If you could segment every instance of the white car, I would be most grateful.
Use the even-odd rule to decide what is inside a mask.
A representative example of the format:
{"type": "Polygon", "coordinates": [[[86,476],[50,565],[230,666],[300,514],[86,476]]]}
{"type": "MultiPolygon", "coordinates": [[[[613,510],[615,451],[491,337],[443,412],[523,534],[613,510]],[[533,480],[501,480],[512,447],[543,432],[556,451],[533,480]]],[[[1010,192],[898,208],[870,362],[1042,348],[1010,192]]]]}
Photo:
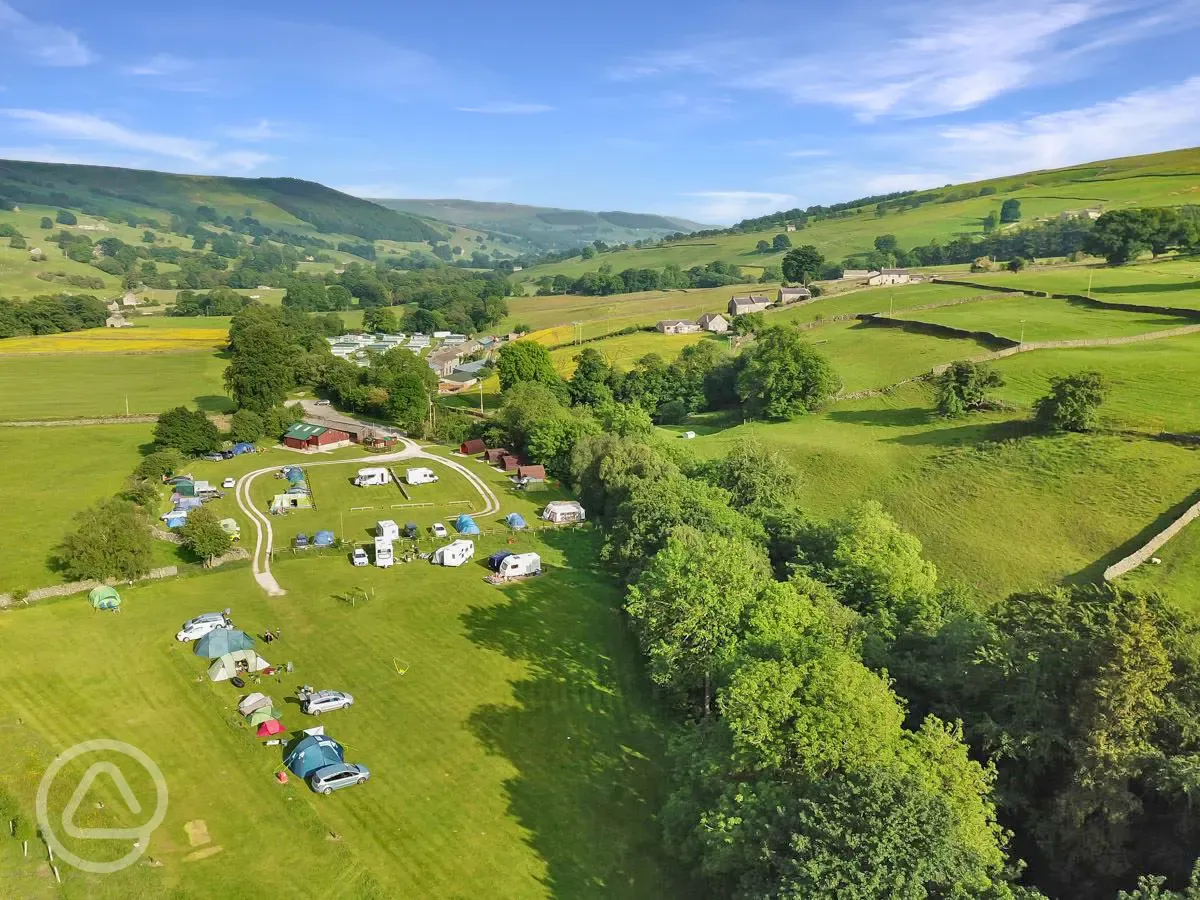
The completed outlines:
{"type": "Polygon", "coordinates": [[[236,479],[232,477],[228,477],[223,480],[222,487],[226,489],[233,489],[236,485],[236,479]]]}
{"type": "Polygon", "coordinates": [[[330,690],[322,690],[306,694],[301,701],[301,708],[304,713],[315,716],[330,711],[346,708],[354,704],[353,696],[345,692],[330,690]]]}
{"type": "Polygon", "coordinates": [[[352,564],[357,567],[362,566],[367,566],[369,563],[369,558],[366,550],[361,547],[356,547],[352,554],[352,564]]]}
{"type": "Polygon", "coordinates": [[[434,523],[431,529],[434,536],[438,538],[444,538],[448,536],[447,530],[442,523],[438,522],[439,523],[434,523]]]}
{"type": "Polygon", "coordinates": [[[223,613],[204,613],[185,622],[182,628],[176,635],[176,640],[182,642],[197,640],[218,629],[233,627],[223,613]]]}

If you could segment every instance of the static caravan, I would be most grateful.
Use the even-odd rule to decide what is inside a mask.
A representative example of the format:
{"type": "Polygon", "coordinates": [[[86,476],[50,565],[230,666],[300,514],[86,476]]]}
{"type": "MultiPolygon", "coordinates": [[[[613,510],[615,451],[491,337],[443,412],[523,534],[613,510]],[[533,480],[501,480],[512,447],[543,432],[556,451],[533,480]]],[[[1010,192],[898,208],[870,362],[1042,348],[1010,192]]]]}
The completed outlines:
{"type": "Polygon", "coordinates": [[[431,560],[432,564],[455,567],[461,566],[474,556],[475,546],[472,541],[459,539],[435,551],[431,560]]]}
{"type": "Polygon", "coordinates": [[[513,554],[501,559],[496,572],[503,578],[513,578],[540,574],[542,569],[540,557],[538,553],[528,552],[530,553],[513,554]]]}
{"type": "Polygon", "coordinates": [[[436,483],[439,479],[432,469],[424,467],[407,468],[405,479],[408,485],[419,485],[436,483]]]}
{"type": "Polygon", "coordinates": [[[385,485],[390,483],[391,479],[390,473],[388,469],[384,467],[371,467],[358,470],[357,476],[354,480],[355,486],[372,486],[385,485]]]}
{"type": "Polygon", "coordinates": [[[375,566],[385,568],[391,567],[394,563],[394,554],[391,540],[381,537],[376,537],[374,542],[375,558],[375,566]]]}
{"type": "Polygon", "coordinates": [[[376,537],[390,541],[398,540],[400,535],[398,524],[392,520],[382,520],[377,522],[376,531],[376,537]]]}

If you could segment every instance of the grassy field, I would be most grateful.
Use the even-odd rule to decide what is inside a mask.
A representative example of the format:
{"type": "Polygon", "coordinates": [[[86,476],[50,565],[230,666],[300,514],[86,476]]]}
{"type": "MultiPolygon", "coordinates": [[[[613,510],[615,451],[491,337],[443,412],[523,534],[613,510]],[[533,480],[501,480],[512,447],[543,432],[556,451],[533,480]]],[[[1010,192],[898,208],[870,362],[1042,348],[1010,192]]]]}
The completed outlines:
{"type": "Polygon", "coordinates": [[[518,324],[528,324],[535,330],[563,326],[564,338],[548,343],[557,343],[571,340],[571,322],[582,322],[584,339],[604,334],[632,325],[651,325],[660,320],[672,318],[695,319],[707,312],[725,312],[730,296],[754,292],[773,297],[777,295],[778,284],[760,285],[755,284],[664,292],[643,292],[595,297],[560,295],[545,297],[516,297],[508,299],[509,314],[497,330],[507,330],[518,324]]]}
{"type": "Polygon", "coordinates": [[[959,358],[987,353],[987,347],[975,341],[908,333],[899,330],[865,326],[855,322],[836,322],[805,332],[805,338],[830,359],[847,392],[886,387],[899,381],[929,372],[936,365],[959,358]]]}
{"type": "MultiPolygon", "coordinates": [[[[79,596],[0,617],[0,675],[9,689],[0,703],[0,725],[21,750],[0,760],[0,787],[30,815],[40,773],[54,755],[76,742],[101,735],[135,744],[160,765],[169,788],[167,817],[150,839],[147,854],[157,867],[137,866],[107,876],[89,876],[63,865],[61,888],[41,869],[45,850],[37,844],[23,861],[19,843],[0,835],[0,872],[8,896],[85,898],[241,896],[286,877],[311,895],[326,897],[666,897],[687,895],[684,883],[660,855],[661,738],[610,579],[596,570],[596,542],[585,533],[556,532],[521,543],[542,553],[549,570],[542,578],[501,591],[485,583],[478,564],[455,570],[414,563],[389,570],[353,569],[341,558],[285,559],[276,570],[289,595],[268,600],[242,568],[126,590],[122,615],[95,614],[79,596]],[[367,785],[322,798],[299,782],[277,784],[280,749],[263,747],[232,713],[239,691],[203,678],[204,663],[172,639],[183,618],[224,605],[247,631],[280,628],[283,641],[263,650],[273,662],[293,661],[296,673],[262,687],[280,702],[302,683],[350,690],[358,703],[320,720],[353,760],[368,764],[373,774],[367,785]],[[369,599],[352,607],[335,598],[353,588],[366,590],[369,599]],[[63,645],[79,647],[68,669],[60,664],[63,645]]],[[[101,779],[77,816],[92,827],[133,826],[111,784],[101,779]]],[[[67,768],[54,782],[51,809],[64,805],[90,756],[67,768]]],[[[128,849],[128,842],[90,842],[92,858],[113,858],[128,849]]],[[[295,730],[310,724],[291,702],[282,702],[285,725],[295,730]]],[[[138,794],[148,786],[129,773],[138,794]]]]}
{"type": "Polygon", "coordinates": [[[230,411],[234,406],[225,394],[222,377],[228,362],[223,354],[208,352],[183,352],[179,353],[112,354],[0,355],[0,421],[108,416],[129,413],[157,413],[180,404],[197,405],[209,411],[230,411]]]}
{"type": "Polygon", "coordinates": [[[224,348],[228,340],[228,327],[179,326],[171,324],[163,324],[155,327],[109,328],[94,329],[50,335],[14,337],[0,342],[0,355],[21,354],[130,353],[218,350],[224,348]]]}
{"type": "Polygon", "coordinates": [[[1126,336],[1196,324],[1196,320],[1173,316],[1129,312],[1076,305],[1066,300],[1009,295],[1004,297],[942,308],[898,313],[897,317],[929,322],[969,330],[987,331],[1011,339],[1031,342],[1126,336]]]}
{"type": "Polygon", "coordinates": [[[1090,286],[1092,296],[1099,300],[1155,306],[1167,306],[1200,309],[1200,259],[1190,257],[1119,267],[1109,267],[1102,265],[1078,266],[1058,266],[1029,269],[1020,273],[970,274],[961,277],[974,281],[1030,290],[1087,295],[1090,286]]]}

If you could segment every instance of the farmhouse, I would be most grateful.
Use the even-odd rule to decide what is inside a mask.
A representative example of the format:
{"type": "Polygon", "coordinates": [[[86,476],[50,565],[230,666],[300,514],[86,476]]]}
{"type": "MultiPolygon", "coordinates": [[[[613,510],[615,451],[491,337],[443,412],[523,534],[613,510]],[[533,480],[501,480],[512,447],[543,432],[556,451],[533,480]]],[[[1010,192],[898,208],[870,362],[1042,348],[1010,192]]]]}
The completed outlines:
{"type": "Polygon", "coordinates": [[[121,302],[123,307],[136,307],[139,303],[137,296],[132,290],[127,290],[124,294],[121,302]]]}
{"type": "Polygon", "coordinates": [[[805,287],[781,287],[779,291],[779,304],[787,304],[811,300],[813,297],[811,290],[805,287]]]}
{"type": "Polygon", "coordinates": [[[868,284],[872,286],[905,284],[910,282],[911,276],[907,270],[895,268],[885,268],[877,272],[870,273],[868,280],[868,284]]]}
{"type": "Polygon", "coordinates": [[[684,334],[700,332],[701,328],[699,324],[685,320],[664,320],[657,323],[656,328],[660,333],[673,335],[676,334],[684,334]]]}
{"type": "Polygon", "coordinates": [[[719,313],[709,313],[704,315],[697,321],[700,328],[711,333],[721,334],[727,332],[729,328],[729,322],[725,317],[719,313]]]}
{"type": "Polygon", "coordinates": [[[753,294],[749,295],[735,295],[729,300],[728,310],[729,314],[734,317],[741,315],[760,312],[766,309],[771,305],[771,301],[764,295],[753,294]]]}
{"type": "Polygon", "coordinates": [[[123,315],[117,314],[113,314],[106,318],[105,322],[105,326],[109,328],[118,328],[133,327],[132,323],[127,320],[123,315]]]}
{"type": "Polygon", "coordinates": [[[788,222],[785,227],[788,233],[794,233],[797,229],[796,223],[792,223],[788,222]]]}
{"type": "Polygon", "coordinates": [[[324,449],[330,449],[348,444],[352,441],[351,435],[343,431],[308,422],[301,422],[291,426],[285,434],[283,440],[285,445],[294,449],[309,451],[324,449]]]}

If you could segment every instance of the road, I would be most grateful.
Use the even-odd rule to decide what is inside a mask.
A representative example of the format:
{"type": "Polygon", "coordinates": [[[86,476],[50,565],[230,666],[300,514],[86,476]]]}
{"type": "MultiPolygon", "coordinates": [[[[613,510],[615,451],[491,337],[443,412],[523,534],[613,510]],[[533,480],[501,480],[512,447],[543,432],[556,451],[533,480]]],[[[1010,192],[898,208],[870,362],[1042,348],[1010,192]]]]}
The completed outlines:
{"type": "MultiPolygon", "coordinates": [[[[273,532],[270,514],[256,508],[251,498],[250,489],[255,479],[261,475],[278,471],[280,465],[273,465],[250,472],[239,480],[236,487],[236,500],[243,513],[254,523],[256,533],[254,550],[251,558],[253,578],[270,596],[283,596],[286,592],[276,580],[271,570],[271,550],[273,542],[273,532]]],[[[457,461],[423,451],[417,443],[407,438],[401,438],[404,448],[393,453],[377,454],[349,459],[314,461],[307,458],[298,459],[296,464],[307,468],[319,466],[370,464],[375,465],[413,459],[428,459],[456,470],[474,487],[484,501],[485,508],[477,515],[490,515],[500,510],[500,502],[496,494],[484,480],[457,461]]]]}

